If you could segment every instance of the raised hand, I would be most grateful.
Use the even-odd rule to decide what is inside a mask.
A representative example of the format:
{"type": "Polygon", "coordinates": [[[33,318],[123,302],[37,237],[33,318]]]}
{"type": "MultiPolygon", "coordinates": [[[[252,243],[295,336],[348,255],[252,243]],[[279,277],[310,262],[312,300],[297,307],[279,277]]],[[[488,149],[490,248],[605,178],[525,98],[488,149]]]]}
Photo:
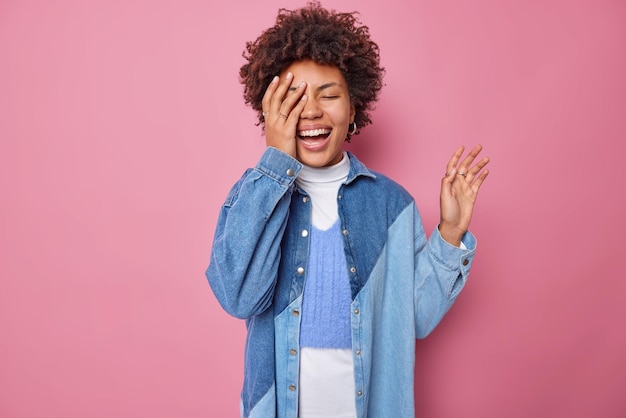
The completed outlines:
{"type": "Polygon", "coordinates": [[[447,164],[446,173],[442,181],[440,200],[440,219],[439,230],[444,240],[453,245],[459,246],[463,235],[468,230],[479,189],[489,173],[488,170],[483,170],[489,161],[486,156],[473,165],[472,164],[482,150],[482,146],[477,144],[459,164],[464,151],[463,145],[457,149],[447,164]]]}
{"type": "Polygon", "coordinates": [[[278,76],[274,77],[267,89],[262,100],[263,113],[265,124],[265,134],[267,146],[272,146],[296,158],[296,132],[298,121],[306,103],[307,97],[304,93],[306,86],[306,82],[302,82],[298,87],[292,88],[293,75],[288,72],[281,81],[278,76]]]}

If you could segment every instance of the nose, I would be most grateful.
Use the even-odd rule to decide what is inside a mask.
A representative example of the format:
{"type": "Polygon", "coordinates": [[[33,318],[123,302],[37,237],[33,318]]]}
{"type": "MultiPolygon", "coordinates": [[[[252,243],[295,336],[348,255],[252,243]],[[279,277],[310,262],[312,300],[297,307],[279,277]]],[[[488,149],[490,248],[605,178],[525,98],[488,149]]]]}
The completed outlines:
{"type": "Polygon", "coordinates": [[[310,92],[306,92],[307,96],[307,101],[301,114],[301,118],[306,119],[315,119],[321,117],[323,113],[321,108],[316,98],[310,92]]]}

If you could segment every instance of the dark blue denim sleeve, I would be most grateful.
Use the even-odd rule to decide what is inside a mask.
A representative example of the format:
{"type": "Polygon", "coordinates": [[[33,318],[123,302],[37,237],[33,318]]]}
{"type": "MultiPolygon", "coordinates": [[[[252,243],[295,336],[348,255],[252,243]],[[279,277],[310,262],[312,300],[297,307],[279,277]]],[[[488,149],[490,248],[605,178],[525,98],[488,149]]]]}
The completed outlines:
{"type": "Polygon", "coordinates": [[[221,209],[213,240],[210,262],[206,274],[209,283],[218,301],[229,314],[242,319],[261,313],[271,306],[279,266],[281,243],[289,214],[289,207],[296,177],[302,166],[296,159],[274,148],[268,147],[255,168],[247,170],[239,181],[234,185],[221,209]]]}

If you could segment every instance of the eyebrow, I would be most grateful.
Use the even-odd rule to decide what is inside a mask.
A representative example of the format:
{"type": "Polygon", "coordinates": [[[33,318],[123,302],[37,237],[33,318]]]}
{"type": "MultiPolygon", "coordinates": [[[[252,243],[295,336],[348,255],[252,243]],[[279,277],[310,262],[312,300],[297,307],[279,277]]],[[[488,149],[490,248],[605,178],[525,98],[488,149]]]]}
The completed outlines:
{"type": "MultiPolygon", "coordinates": [[[[330,87],[336,86],[340,85],[336,82],[330,82],[322,85],[317,88],[316,91],[320,91],[330,87]]],[[[298,88],[296,87],[289,87],[288,91],[294,91],[298,88]]]]}

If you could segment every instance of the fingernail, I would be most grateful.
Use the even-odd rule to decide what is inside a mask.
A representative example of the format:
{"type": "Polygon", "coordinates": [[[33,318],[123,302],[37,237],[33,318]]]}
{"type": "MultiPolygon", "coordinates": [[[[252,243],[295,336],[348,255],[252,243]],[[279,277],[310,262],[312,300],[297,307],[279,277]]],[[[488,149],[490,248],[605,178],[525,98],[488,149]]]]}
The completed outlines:
{"type": "Polygon", "coordinates": [[[307,97],[308,96],[304,95],[301,97],[301,101],[303,101],[307,99],[307,97]]]}
{"type": "Polygon", "coordinates": [[[304,81],[300,83],[299,87],[301,87],[301,88],[305,86],[306,85],[306,81],[305,83],[304,81]]]}
{"type": "Polygon", "coordinates": [[[291,79],[293,76],[291,72],[288,72],[286,76],[286,79],[291,79]]]}
{"type": "Polygon", "coordinates": [[[275,83],[277,82],[279,78],[278,76],[274,76],[274,77],[271,82],[271,83],[275,83]]]}

